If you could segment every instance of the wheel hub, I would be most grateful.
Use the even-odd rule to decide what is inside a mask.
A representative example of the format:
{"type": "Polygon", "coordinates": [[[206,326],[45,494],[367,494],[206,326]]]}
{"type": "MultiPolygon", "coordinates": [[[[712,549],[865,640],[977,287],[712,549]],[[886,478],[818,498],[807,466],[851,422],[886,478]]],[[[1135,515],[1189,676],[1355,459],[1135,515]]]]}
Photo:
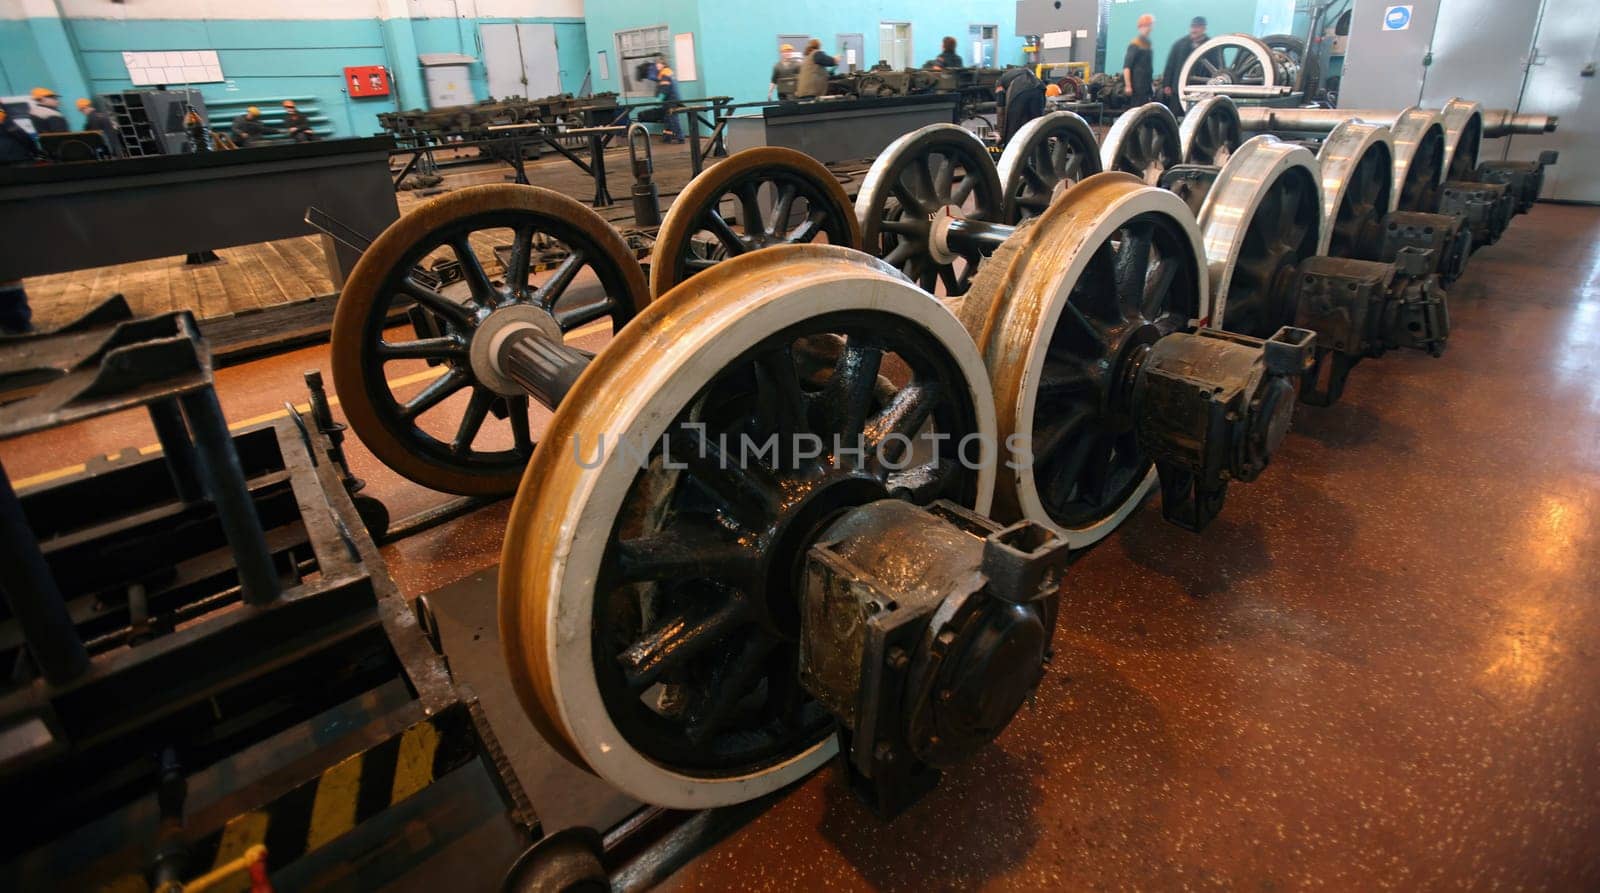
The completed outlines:
{"type": "Polygon", "coordinates": [[[964,218],[961,208],[951,205],[946,205],[939,208],[931,218],[928,247],[930,256],[935,263],[942,265],[952,264],[959,255],[950,248],[948,241],[949,232],[953,223],[964,218]]]}
{"type": "Polygon", "coordinates": [[[781,506],[763,538],[766,544],[763,555],[766,600],[762,608],[765,613],[764,624],[785,641],[793,641],[799,634],[799,607],[793,595],[802,591],[807,552],[831,523],[846,511],[889,497],[882,479],[847,469],[836,469],[820,480],[800,482],[784,489],[791,498],[781,506]]]}
{"type": "Polygon", "coordinates": [[[527,392],[500,368],[497,358],[501,344],[515,331],[532,329],[559,343],[562,339],[560,327],[550,313],[530,304],[511,304],[494,309],[472,332],[468,355],[471,371],[481,384],[503,397],[523,396],[527,392]]]}

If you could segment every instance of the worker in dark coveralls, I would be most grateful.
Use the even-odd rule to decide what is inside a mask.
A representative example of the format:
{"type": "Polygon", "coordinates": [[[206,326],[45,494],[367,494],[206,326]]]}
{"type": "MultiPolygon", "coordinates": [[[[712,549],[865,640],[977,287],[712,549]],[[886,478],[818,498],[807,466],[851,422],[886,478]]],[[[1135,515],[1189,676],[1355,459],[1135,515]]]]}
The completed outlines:
{"type": "Polygon", "coordinates": [[[282,104],[285,111],[285,126],[290,137],[296,142],[308,142],[320,140],[320,136],[314,132],[310,119],[298,109],[293,100],[285,100],[282,104]]]}
{"type": "Polygon", "coordinates": [[[114,157],[123,154],[120,135],[109,114],[96,108],[89,98],[81,98],[76,101],[76,108],[85,116],[84,131],[97,131],[103,134],[109,149],[114,157]]]}
{"type": "Polygon", "coordinates": [[[29,115],[36,134],[67,132],[71,129],[59,109],[60,97],[53,89],[42,87],[36,87],[31,90],[29,110],[29,115]]]}
{"type": "Polygon", "coordinates": [[[1009,142],[1010,138],[1027,123],[1043,114],[1045,105],[1045,86],[1030,67],[1021,66],[1007,69],[1000,77],[996,85],[996,99],[1001,119],[1002,145],[1009,142]]]}
{"type": "Polygon", "coordinates": [[[1122,74],[1124,95],[1129,96],[1133,107],[1150,102],[1152,96],[1153,56],[1150,34],[1154,23],[1154,17],[1148,13],[1140,16],[1137,23],[1138,33],[1127,47],[1122,74]]]}
{"type": "Polygon", "coordinates": [[[682,126],[679,120],[677,109],[681,103],[681,97],[673,70],[669,67],[661,66],[657,73],[657,97],[665,104],[663,108],[663,138],[666,143],[681,143],[685,142],[682,126]]]}
{"type": "Polygon", "coordinates": [[[942,51],[935,59],[935,68],[942,70],[959,69],[964,67],[962,58],[956,51],[956,39],[951,36],[944,36],[942,43],[942,51]]]}
{"type": "MultiPolygon", "coordinates": [[[[1184,65],[1191,53],[1209,39],[1206,17],[1197,16],[1192,19],[1188,32],[1174,43],[1167,58],[1163,76],[1162,100],[1171,108],[1175,115],[1182,115],[1180,78],[1184,65]]],[[[1213,49],[1206,54],[1205,59],[1220,70],[1221,64],[1220,50],[1213,49]]]]}
{"type": "Polygon", "coordinates": [[[0,109],[0,165],[10,164],[30,163],[38,159],[39,150],[33,136],[26,131],[15,121],[10,118],[2,106],[0,109]]]}
{"type": "Polygon", "coordinates": [[[241,149],[259,145],[266,134],[278,132],[277,128],[267,125],[262,119],[260,108],[251,105],[244,113],[233,120],[231,128],[231,137],[236,146],[241,149]]]}

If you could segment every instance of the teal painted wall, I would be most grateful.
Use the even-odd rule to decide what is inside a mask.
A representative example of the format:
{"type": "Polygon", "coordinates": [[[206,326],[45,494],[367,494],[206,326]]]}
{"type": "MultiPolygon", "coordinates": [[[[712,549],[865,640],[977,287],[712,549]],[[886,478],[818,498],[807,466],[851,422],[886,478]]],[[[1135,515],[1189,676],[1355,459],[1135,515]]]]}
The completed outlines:
{"type": "MultiPolygon", "coordinates": [[[[597,92],[621,92],[620,65],[614,37],[616,31],[666,24],[670,34],[695,33],[699,80],[681,83],[679,87],[684,98],[697,98],[710,95],[705,88],[706,75],[704,42],[700,33],[700,4],[694,0],[663,0],[643,5],[634,0],[585,0],[586,68],[594,73],[593,90],[597,92]],[[596,57],[603,50],[608,56],[608,76],[601,79],[596,57]]],[[[748,17],[748,6],[744,11],[748,17]]]]}
{"type": "Polygon", "coordinates": [[[50,76],[34,40],[29,20],[7,19],[0,21],[0,95],[24,95],[35,86],[42,85],[50,76]]]}
{"type": "Polygon", "coordinates": [[[943,37],[954,36],[963,59],[970,56],[968,26],[976,24],[998,26],[997,65],[1022,64],[1023,39],[1012,34],[1015,30],[1015,0],[974,0],[964,3],[929,3],[916,0],[792,0],[764,9],[758,25],[747,15],[748,4],[739,0],[701,0],[702,20],[707,31],[698,42],[702,56],[709,56],[707,89],[714,95],[732,95],[742,101],[764,100],[776,51],[777,33],[808,33],[822,41],[825,50],[837,54],[837,34],[859,33],[864,37],[864,67],[875,64],[879,57],[878,27],[882,21],[911,23],[913,65],[919,65],[939,54],[943,37]]]}
{"type": "Polygon", "coordinates": [[[1210,0],[1202,5],[1189,0],[1130,0],[1121,3],[1113,3],[1108,24],[1105,63],[1107,71],[1120,72],[1126,48],[1135,35],[1138,17],[1147,13],[1155,17],[1152,35],[1155,74],[1158,78],[1164,69],[1170,47],[1180,37],[1187,33],[1190,20],[1199,13],[1208,19],[1208,33],[1213,36],[1235,33],[1255,34],[1257,0],[1210,0]]]}
{"type": "MultiPolygon", "coordinates": [[[[477,28],[484,23],[534,22],[555,24],[563,92],[577,92],[587,72],[588,54],[584,22],[574,18],[500,18],[390,20],[366,19],[296,20],[50,19],[0,20],[0,84],[6,95],[23,94],[36,85],[52,86],[64,95],[64,111],[75,126],[81,123],[71,104],[77,97],[133,89],[120,54],[125,51],[217,49],[226,82],[195,86],[209,103],[234,109],[247,104],[274,106],[285,98],[312,99],[337,137],[378,133],[377,114],[395,109],[427,106],[418,53],[458,52],[482,59],[477,28]],[[357,65],[387,65],[394,73],[396,92],[388,98],[350,99],[344,91],[342,68],[357,65]]],[[[472,85],[477,99],[488,99],[485,69],[481,61],[472,67],[472,85]]],[[[223,115],[216,115],[212,125],[225,126],[223,115]]]]}

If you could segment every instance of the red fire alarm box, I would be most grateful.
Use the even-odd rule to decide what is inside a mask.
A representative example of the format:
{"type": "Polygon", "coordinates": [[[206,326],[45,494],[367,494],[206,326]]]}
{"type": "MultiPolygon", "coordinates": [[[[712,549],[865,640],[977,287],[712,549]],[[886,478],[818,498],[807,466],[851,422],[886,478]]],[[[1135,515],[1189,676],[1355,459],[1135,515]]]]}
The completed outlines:
{"type": "Polygon", "coordinates": [[[375,66],[357,66],[344,68],[345,87],[351,98],[382,97],[390,95],[390,81],[386,67],[373,65],[375,66]]]}

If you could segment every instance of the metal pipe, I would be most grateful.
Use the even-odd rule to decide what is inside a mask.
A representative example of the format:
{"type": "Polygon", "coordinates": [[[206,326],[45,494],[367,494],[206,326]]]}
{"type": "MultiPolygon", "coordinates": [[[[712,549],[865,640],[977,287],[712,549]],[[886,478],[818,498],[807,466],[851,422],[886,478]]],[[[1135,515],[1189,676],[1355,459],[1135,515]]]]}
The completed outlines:
{"type": "Polygon", "coordinates": [[[89,669],[89,656],[68,612],[65,602],[4,468],[0,466],[0,591],[21,628],[29,649],[46,678],[55,684],[70,681],[89,669]]]}
{"type": "Polygon", "coordinates": [[[987,255],[998,249],[1005,240],[1015,232],[1016,227],[973,219],[950,218],[944,237],[950,246],[968,250],[976,249],[987,255]]]}
{"type": "Polygon", "coordinates": [[[278,578],[256,508],[251,498],[233,441],[214,390],[207,388],[180,398],[199,456],[199,469],[209,495],[215,505],[224,534],[234,554],[243,600],[257,606],[273,603],[279,595],[278,578]]]}
{"type": "MultiPolygon", "coordinates": [[[[1242,130],[1259,132],[1330,132],[1341,122],[1354,118],[1370,123],[1392,127],[1402,109],[1364,109],[1272,108],[1257,106],[1245,106],[1238,109],[1242,130]]],[[[1518,114],[1506,109],[1486,109],[1482,111],[1484,127],[1483,136],[1491,138],[1519,134],[1540,134],[1556,130],[1559,121],[1556,116],[1518,114]]]]}
{"type": "Polygon", "coordinates": [[[180,500],[187,503],[200,499],[202,494],[197,475],[197,458],[179,406],[175,398],[151,402],[147,408],[177,494],[180,500]]]}

